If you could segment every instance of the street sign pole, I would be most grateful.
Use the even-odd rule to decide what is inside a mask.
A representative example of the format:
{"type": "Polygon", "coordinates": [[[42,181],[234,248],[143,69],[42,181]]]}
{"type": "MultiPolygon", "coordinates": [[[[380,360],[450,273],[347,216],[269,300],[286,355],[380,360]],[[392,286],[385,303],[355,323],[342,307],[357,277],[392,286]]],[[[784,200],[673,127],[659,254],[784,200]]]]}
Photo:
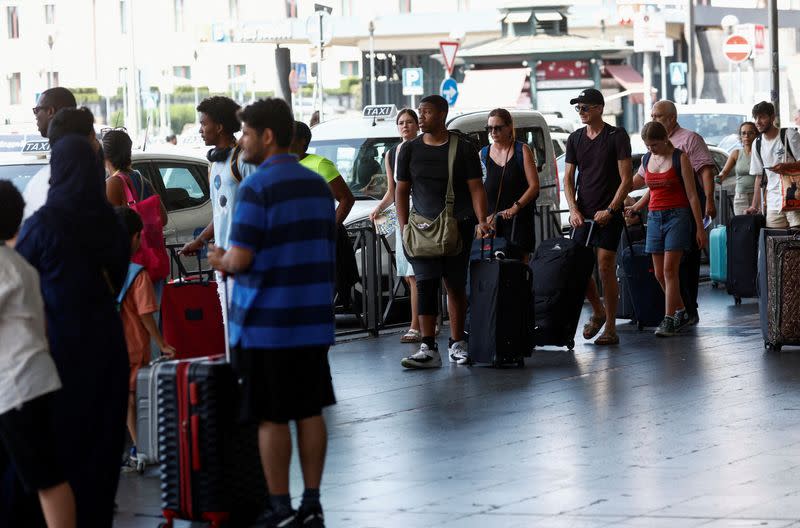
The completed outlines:
{"type": "Polygon", "coordinates": [[[687,103],[692,104],[695,98],[695,56],[696,50],[695,27],[695,13],[694,0],[688,0],[688,54],[687,61],[688,65],[687,72],[686,84],[688,91],[687,103]]]}
{"type": "Polygon", "coordinates": [[[375,26],[374,25],[374,21],[371,20],[368,27],[370,36],[370,93],[371,97],[370,102],[371,105],[376,105],[376,90],[375,67],[375,58],[374,35],[375,26]]]}
{"type": "Polygon", "coordinates": [[[779,28],[778,23],[778,13],[777,0],[768,0],[771,65],[771,100],[774,106],[775,112],[775,125],[780,128],[780,94],[779,71],[779,45],[778,32],[779,28]]]}
{"type": "Polygon", "coordinates": [[[652,108],[652,52],[643,52],[643,71],[644,87],[643,102],[644,122],[648,122],[651,118],[652,108]]]}
{"type": "Polygon", "coordinates": [[[324,45],[323,20],[322,12],[320,11],[318,16],[319,20],[319,33],[320,37],[319,42],[319,52],[317,72],[317,77],[319,101],[319,122],[323,122],[323,114],[324,96],[323,87],[321,79],[322,75],[322,66],[324,45]]]}

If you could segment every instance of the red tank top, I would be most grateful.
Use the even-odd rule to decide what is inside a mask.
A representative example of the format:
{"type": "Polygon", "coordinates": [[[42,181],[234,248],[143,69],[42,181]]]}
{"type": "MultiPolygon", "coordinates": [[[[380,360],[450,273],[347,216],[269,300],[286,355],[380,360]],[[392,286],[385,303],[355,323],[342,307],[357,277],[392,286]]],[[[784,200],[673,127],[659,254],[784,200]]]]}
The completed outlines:
{"type": "Polygon", "coordinates": [[[667,171],[658,173],[650,172],[645,166],[645,181],[650,191],[649,210],[655,211],[689,207],[689,202],[683,184],[678,178],[677,174],[674,167],[670,167],[667,171]]]}

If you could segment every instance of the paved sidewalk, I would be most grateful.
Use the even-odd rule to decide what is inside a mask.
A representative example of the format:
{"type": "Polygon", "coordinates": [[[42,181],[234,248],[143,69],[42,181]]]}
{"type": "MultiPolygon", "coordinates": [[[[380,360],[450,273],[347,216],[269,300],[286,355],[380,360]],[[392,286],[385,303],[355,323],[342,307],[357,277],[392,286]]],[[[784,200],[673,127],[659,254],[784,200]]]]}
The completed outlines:
{"type": "MultiPolygon", "coordinates": [[[[671,528],[751,526],[800,528],[800,349],[787,348],[779,355],[765,354],[758,326],[757,303],[751,299],[736,307],[731,296],[701,285],[701,326],[673,339],[659,339],[630,325],[620,325],[621,347],[602,348],[581,342],[573,353],[555,349],[537,351],[523,370],[457,366],[446,362],[442,369],[419,372],[403,371],[398,361],[415,347],[401,344],[397,334],[336,345],[330,353],[338,404],[326,414],[331,436],[322,496],[329,528],[504,527],[624,527],[671,528]]],[[[117,528],[155,527],[159,525],[159,484],[157,470],[142,476],[124,474],[120,488],[117,528]]],[[[296,455],[292,469],[293,497],[300,498],[302,484],[296,455]]],[[[439,348],[446,349],[444,331],[439,348]]]]}

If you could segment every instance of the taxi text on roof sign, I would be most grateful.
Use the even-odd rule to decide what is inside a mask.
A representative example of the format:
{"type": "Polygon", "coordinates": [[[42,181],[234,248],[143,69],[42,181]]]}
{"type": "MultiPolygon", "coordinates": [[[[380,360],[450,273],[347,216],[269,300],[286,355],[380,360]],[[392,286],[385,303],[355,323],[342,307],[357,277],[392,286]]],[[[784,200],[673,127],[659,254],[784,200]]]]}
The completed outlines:
{"type": "Polygon", "coordinates": [[[49,141],[45,140],[46,141],[30,141],[25,144],[22,151],[24,153],[46,153],[50,151],[50,145],[49,141]]]}
{"type": "Polygon", "coordinates": [[[363,111],[363,117],[368,118],[390,118],[394,117],[397,113],[397,107],[393,104],[387,104],[385,105],[370,105],[365,107],[363,111]]]}

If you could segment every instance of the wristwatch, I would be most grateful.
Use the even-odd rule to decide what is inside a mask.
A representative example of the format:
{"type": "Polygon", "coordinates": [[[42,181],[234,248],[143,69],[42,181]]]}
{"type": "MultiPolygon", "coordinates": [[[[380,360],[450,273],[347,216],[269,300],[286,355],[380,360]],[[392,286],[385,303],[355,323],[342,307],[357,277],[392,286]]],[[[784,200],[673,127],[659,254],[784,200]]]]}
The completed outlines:
{"type": "Polygon", "coordinates": [[[612,207],[608,207],[606,210],[609,214],[613,216],[616,212],[616,210],[612,207]]]}

